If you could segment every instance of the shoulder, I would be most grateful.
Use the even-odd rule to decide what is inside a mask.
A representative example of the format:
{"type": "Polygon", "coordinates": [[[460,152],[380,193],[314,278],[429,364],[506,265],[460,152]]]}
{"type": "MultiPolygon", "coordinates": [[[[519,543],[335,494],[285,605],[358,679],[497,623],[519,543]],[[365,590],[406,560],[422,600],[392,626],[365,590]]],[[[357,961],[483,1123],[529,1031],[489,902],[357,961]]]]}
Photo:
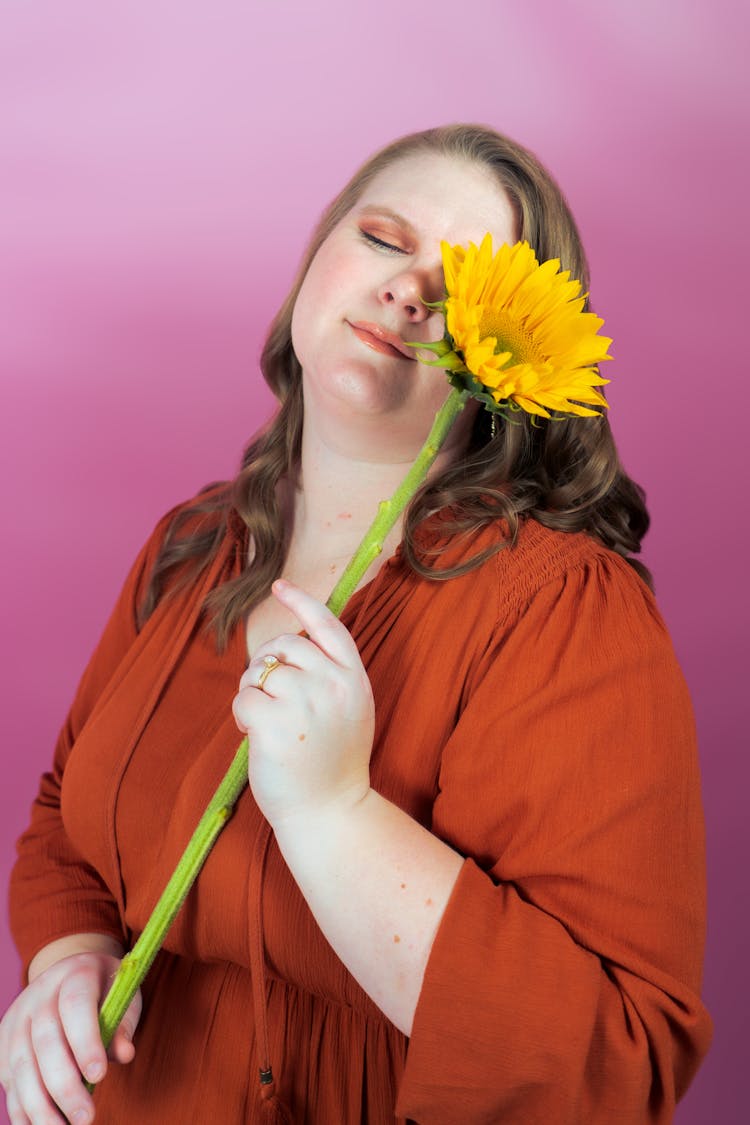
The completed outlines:
{"type": "Polygon", "coordinates": [[[605,668],[618,669],[621,676],[629,669],[647,670],[657,683],[665,677],[671,685],[683,680],[670,635],[653,593],[627,560],[584,533],[569,533],[548,529],[530,518],[521,525],[515,545],[501,549],[490,561],[493,570],[485,575],[496,593],[493,641],[513,649],[520,644],[533,647],[535,663],[556,673],[564,666],[586,672],[589,678],[600,675],[605,668]]]}
{"type": "Polygon", "coordinates": [[[486,645],[471,669],[468,693],[498,721],[495,707],[487,699],[500,699],[512,718],[533,729],[540,724],[547,730],[538,745],[559,745],[565,760],[602,761],[605,772],[612,747],[618,745],[634,771],[656,770],[666,785],[671,770],[695,769],[695,730],[689,691],[670,636],[651,590],[624,558],[585,534],[552,531],[531,520],[522,525],[515,546],[502,549],[483,569],[483,584],[497,592],[495,610],[486,645]],[[581,759],[584,743],[590,747],[581,759]]]}
{"type": "Polygon", "coordinates": [[[508,543],[507,528],[502,525],[494,529],[494,536],[503,538],[507,545],[494,556],[494,578],[503,592],[500,608],[510,610],[531,600],[546,588],[557,587],[591,591],[597,589],[603,596],[618,589],[622,596],[656,612],[653,593],[627,560],[584,532],[566,532],[547,528],[533,518],[521,522],[515,543],[508,543]]]}
{"type": "Polygon", "coordinates": [[[651,591],[628,561],[585,533],[553,530],[530,518],[522,521],[512,542],[507,524],[499,520],[465,537],[453,532],[447,516],[442,539],[434,522],[428,547],[434,561],[430,566],[436,576],[442,571],[455,576],[443,581],[420,580],[412,585],[407,621],[421,642],[428,635],[441,645],[448,634],[464,653],[472,682],[503,654],[503,660],[512,659],[517,668],[546,675],[563,666],[591,670],[655,662],[672,673],[676,661],[671,641],[651,591]],[[494,552],[473,568],[470,561],[488,552],[494,552]]]}
{"type": "Polygon", "coordinates": [[[503,546],[473,574],[468,574],[467,595],[483,599],[485,619],[494,644],[511,633],[535,643],[540,661],[574,647],[593,659],[642,660],[646,651],[671,665],[675,660],[671,639],[652,591],[627,560],[586,533],[555,531],[530,518],[521,522],[515,542],[510,543],[506,524],[497,524],[482,531],[467,554],[494,544],[503,546]]]}
{"type": "Polygon", "coordinates": [[[659,616],[653,593],[628,561],[585,532],[569,532],[551,529],[532,518],[521,519],[514,538],[505,520],[498,520],[467,536],[441,532],[441,520],[450,521],[450,514],[443,511],[420,540],[435,560],[435,573],[465,566],[481,555],[490,553],[483,563],[467,570],[457,581],[462,585],[462,597],[481,600],[487,612],[499,621],[519,615],[540,596],[556,599],[573,610],[577,597],[598,597],[604,601],[620,600],[638,607],[649,616],[659,616]]]}

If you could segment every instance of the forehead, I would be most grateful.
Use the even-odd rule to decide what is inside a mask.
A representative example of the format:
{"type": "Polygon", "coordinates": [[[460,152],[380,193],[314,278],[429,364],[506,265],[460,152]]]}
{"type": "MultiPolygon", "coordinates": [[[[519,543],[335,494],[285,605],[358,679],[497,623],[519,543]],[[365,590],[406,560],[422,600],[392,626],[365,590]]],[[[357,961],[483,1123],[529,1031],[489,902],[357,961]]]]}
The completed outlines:
{"type": "Polygon", "coordinates": [[[378,173],[367,187],[354,208],[355,214],[383,207],[398,213],[412,225],[420,238],[438,242],[443,239],[453,244],[478,243],[488,230],[492,235],[495,246],[516,240],[516,221],[513,207],[507,194],[486,166],[463,158],[432,153],[406,155],[378,173]]]}

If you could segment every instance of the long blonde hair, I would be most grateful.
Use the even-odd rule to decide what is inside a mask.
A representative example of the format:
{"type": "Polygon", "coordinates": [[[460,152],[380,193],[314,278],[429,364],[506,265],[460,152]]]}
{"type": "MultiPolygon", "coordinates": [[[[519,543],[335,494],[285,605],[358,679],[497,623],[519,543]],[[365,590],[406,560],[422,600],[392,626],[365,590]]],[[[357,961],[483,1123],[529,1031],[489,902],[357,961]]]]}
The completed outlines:
{"type": "MultiPolygon", "coordinates": [[[[555,258],[589,291],[588,265],[575,221],[559,187],[532,153],[508,138],[484,126],[455,124],[404,136],[377,152],[357,172],[323,213],[303,256],[292,288],[270,327],[261,358],[262,374],[279,402],[277,414],[248,444],[237,478],[221,486],[210,486],[192,505],[181,510],[170,527],[152,573],[139,617],[145,621],[166,588],[179,589],[210,563],[225,536],[229,521],[242,520],[253,548],[252,566],[210,594],[206,607],[216,628],[219,647],[223,649],[235,625],[268,595],[272,581],[282,572],[287,548],[285,526],[276,488],[282,477],[295,475],[299,461],[303,420],[302,371],[292,346],[291,321],[296,298],[313,257],[335,226],[350,212],[373,179],[396,161],[420,153],[434,153],[479,164],[489,169],[514,206],[518,238],[528,240],[540,260],[555,258]]],[[[522,413],[510,425],[501,421],[497,435],[491,438],[487,412],[478,411],[466,456],[420,488],[404,515],[403,554],[415,572],[439,580],[468,571],[516,539],[520,519],[532,517],[551,529],[586,532],[627,559],[650,586],[650,572],[630,554],[638,551],[649,524],[643,490],[628,477],[620,464],[607,417],[566,419],[536,426],[522,413]],[[454,569],[441,569],[415,547],[415,530],[423,520],[450,506],[454,519],[446,530],[469,535],[492,520],[507,520],[508,539],[454,569]]]]}

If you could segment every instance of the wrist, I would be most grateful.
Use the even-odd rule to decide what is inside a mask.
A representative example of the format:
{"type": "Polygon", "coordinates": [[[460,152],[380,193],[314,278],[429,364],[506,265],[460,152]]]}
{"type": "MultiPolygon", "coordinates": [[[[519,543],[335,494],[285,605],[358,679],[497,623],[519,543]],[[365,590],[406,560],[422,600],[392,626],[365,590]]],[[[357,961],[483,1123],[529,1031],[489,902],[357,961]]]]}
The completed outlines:
{"type": "Polygon", "coordinates": [[[366,818],[373,804],[383,799],[369,786],[353,786],[328,800],[297,807],[274,819],[272,826],[281,851],[285,854],[285,849],[296,847],[299,843],[308,848],[313,841],[324,844],[326,840],[335,840],[349,834],[360,820],[366,818]]]}

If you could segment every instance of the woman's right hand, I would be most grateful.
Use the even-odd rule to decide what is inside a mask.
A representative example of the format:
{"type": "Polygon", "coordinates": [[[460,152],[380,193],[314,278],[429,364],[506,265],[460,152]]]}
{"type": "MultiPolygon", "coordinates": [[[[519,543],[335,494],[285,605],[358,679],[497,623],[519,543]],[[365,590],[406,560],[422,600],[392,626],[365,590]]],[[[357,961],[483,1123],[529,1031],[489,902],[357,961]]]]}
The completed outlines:
{"type": "Polygon", "coordinates": [[[93,1083],[100,1082],[106,1070],[108,1058],[120,1063],[130,1063],[135,1052],[132,1040],[141,1012],[141,994],[136,994],[106,1052],[102,1043],[98,1023],[98,1010],[120,963],[120,958],[102,951],[83,951],[61,958],[39,973],[11,1005],[0,1023],[0,1081],[5,1089],[11,1125],[64,1125],[66,1120],[73,1125],[86,1125],[94,1119],[94,1103],[83,1083],[82,1076],[93,1083]]]}

